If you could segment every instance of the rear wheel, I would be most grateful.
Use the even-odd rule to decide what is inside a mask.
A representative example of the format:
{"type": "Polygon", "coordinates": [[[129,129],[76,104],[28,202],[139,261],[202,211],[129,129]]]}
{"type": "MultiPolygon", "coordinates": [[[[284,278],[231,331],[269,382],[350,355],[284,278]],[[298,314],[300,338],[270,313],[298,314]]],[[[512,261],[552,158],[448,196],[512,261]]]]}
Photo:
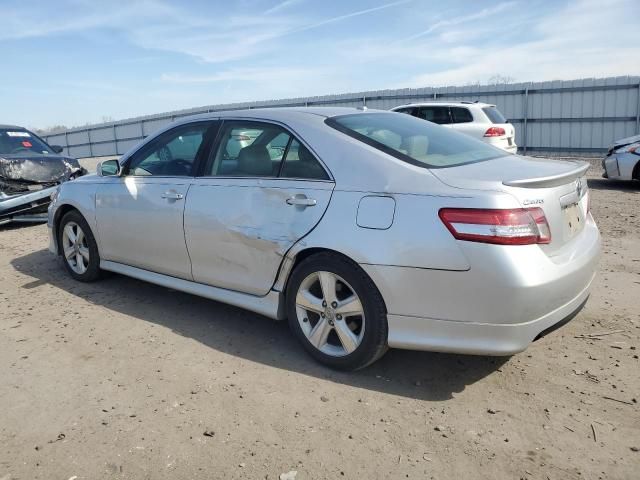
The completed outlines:
{"type": "Polygon", "coordinates": [[[319,361],[333,368],[345,370],[353,370],[365,367],[382,356],[387,351],[387,327],[386,311],[382,297],[371,280],[358,265],[339,255],[328,253],[320,253],[303,260],[293,271],[287,287],[287,310],[290,326],[308,352],[319,361]]]}
{"type": "Polygon", "coordinates": [[[101,275],[101,271],[99,267],[100,261],[97,245],[89,226],[83,216],[77,210],[72,210],[64,215],[60,223],[59,230],[59,239],[58,244],[60,248],[60,252],[67,270],[74,279],[85,282],[89,282],[97,280],[101,275]]]}

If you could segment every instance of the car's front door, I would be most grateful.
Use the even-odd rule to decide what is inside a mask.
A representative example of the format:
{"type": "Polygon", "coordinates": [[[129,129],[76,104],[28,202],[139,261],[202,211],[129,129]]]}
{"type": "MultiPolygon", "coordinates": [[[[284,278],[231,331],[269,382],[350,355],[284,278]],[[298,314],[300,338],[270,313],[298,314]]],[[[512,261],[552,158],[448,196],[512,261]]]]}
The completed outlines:
{"type": "Polygon", "coordinates": [[[292,245],[314,228],[327,208],[334,185],[325,169],[304,144],[283,127],[272,123],[249,121],[225,121],[220,132],[218,144],[213,150],[202,176],[195,179],[187,198],[184,221],[186,240],[192,263],[193,276],[195,281],[223,288],[259,295],[267,294],[274,282],[283,257],[292,245]],[[238,136],[246,137],[241,149],[235,148],[238,136]],[[256,132],[251,138],[241,132],[256,132]]]}
{"type": "Polygon", "coordinates": [[[216,126],[216,122],[197,122],[176,127],[160,135],[131,156],[125,163],[120,177],[107,177],[107,183],[100,185],[96,194],[96,213],[102,258],[155,272],[192,280],[191,265],[185,242],[183,226],[183,212],[189,188],[193,180],[198,159],[206,155],[216,126]]]}

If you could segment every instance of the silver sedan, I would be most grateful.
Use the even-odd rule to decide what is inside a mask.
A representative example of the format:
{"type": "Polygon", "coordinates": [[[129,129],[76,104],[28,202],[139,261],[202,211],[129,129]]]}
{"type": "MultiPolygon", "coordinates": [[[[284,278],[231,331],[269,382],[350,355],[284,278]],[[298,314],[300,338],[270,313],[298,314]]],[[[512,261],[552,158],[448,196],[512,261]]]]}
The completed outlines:
{"type": "Polygon", "coordinates": [[[242,307],[275,319],[286,319],[305,349],[318,360],[337,369],[359,369],[380,358],[389,347],[478,354],[512,355],[574,316],[587,301],[600,249],[600,235],[589,210],[585,163],[535,159],[509,154],[470,137],[400,113],[337,108],[281,109],[218,112],[174,122],[117,160],[102,162],[97,173],[61,185],[49,209],[50,249],[61,256],[70,276],[81,281],[95,281],[106,270],[242,307]],[[241,149],[231,148],[246,131],[255,132],[241,149]]]}

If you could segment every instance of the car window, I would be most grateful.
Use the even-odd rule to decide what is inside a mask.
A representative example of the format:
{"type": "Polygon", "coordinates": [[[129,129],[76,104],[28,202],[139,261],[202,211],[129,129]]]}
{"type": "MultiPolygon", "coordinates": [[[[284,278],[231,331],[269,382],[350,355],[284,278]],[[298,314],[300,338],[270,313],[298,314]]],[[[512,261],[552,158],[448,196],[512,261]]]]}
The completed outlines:
{"type": "Polygon", "coordinates": [[[452,107],[450,108],[452,119],[452,123],[466,123],[473,122],[473,117],[471,113],[468,108],[460,107],[452,107]]]}
{"type": "Polygon", "coordinates": [[[507,121],[500,111],[496,107],[492,106],[493,107],[483,107],[482,109],[491,122],[495,124],[502,124],[507,123],[507,121]]]}
{"type": "Polygon", "coordinates": [[[324,123],[348,135],[399,159],[415,165],[430,168],[449,167],[482,161],[504,156],[504,152],[481,141],[450,129],[440,127],[407,115],[396,115],[392,113],[360,113],[327,118],[324,123]]]}
{"type": "Polygon", "coordinates": [[[414,108],[408,107],[409,108],[405,108],[394,110],[394,111],[398,113],[402,113],[412,115],[414,114],[414,108]]]}
{"type": "Polygon", "coordinates": [[[306,179],[325,180],[329,180],[327,173],[317,159],[312,155],[308,149],[297,140],[293,139],[288,149],[282,170],[280,174],[281,177],[306,179]]]}
{"type": "Polygon", "coordinates": [[[260,177],[277,177],[281,163],[292,137],[285,129],[276,125],[267,123],[234,121],[226,123],[223,127],[218,147],[209,166],[205,171],[205,176],[260,177]]]}
{"type": "Polygon", "coordinates": [[[421,107],[416,109],[416,113],[414,115],[425,120],[435,123],[440,124],[446,124],[450,123],[449,111],[449,107],[443,106],[432,106],[430,107],[421,107]]]}
{"type": "Polygon", "coordinates": [[[202,144],[205,133],[210,126],[209,122],[178,127],[163,134],[146,146],[138,153],[134,155],[128,165],[127,174],[138,176],[192,176],[194,163],[198,152],[202,144]]]}

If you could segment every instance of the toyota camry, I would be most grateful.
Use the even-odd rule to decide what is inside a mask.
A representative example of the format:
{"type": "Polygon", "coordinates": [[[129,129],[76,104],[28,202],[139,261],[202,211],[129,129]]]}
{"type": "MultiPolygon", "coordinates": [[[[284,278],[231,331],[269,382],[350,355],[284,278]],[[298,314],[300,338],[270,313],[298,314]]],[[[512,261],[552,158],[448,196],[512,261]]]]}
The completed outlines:
{"type": "Polygon", "coordinates": [[[320,362],[338,369],[359,369],[379,359],[389,347],[473,354],[510,355],[525,349],[531,343],[569,320],[586,304],[600,249],[600,235],[590,212],[585,163],[528,158],[511,154],[447,128],[400,113],[341,108],[285,108],[211,113],[179,120],[144,141],[118,160],[104,161],[94,174],[60,185],[49,208],[50,250],[61,256],[70,276],[80,281],[95,281],[106,270],[238,306],[278,320],[286,320],[305,349],[320,362]]]}

